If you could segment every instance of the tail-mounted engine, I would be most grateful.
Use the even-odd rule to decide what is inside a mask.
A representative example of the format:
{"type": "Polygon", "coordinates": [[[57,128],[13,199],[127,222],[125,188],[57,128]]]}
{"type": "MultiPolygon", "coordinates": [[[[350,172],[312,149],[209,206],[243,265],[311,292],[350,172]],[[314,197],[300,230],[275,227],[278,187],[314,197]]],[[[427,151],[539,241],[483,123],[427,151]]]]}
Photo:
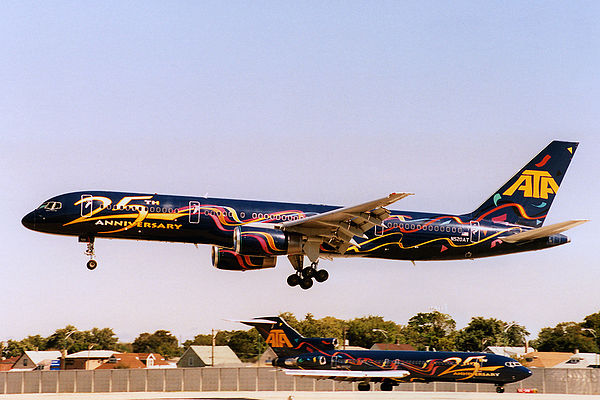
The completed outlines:
{"type": "Polygon", "coordinates": [[[243,255],[239,254],[232,250],[219,248],[212,246],[212,265],[218,269],[225,270],[239,271],[263,269],[275,267],[276,263],[276,257],[267,256],[267,257],[243,255]]]}
{"type": "Polygon", "coordinates": [[[276,367],[289,368],[317,369],[331,364],[331,357],[322,355],[308,354],[304,354],[297,357],[285,358],[276,358],[272,361],[272,365],[276,367]]]}
{"type": "Polygon", "coordinates": [[[302,254],[302,236],[299,234],[285,232],[279,229],[256,227],[246,225],[235,228],[233,239],[234,247],[236,253],[246,255],[269,256],[273,256],[291,254],[302,254]]]}

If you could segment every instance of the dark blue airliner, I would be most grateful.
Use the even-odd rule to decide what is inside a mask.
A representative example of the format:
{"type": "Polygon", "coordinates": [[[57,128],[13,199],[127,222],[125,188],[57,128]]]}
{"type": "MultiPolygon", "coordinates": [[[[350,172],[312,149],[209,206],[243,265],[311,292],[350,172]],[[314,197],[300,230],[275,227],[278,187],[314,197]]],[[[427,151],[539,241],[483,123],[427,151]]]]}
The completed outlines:
{"type": "Polygon", "coordinates": [[[288,325],[284,320],[278,317],[264,317],[240,322],[255,327],[278,357],[272,360],[272,365],[283,369],[287,375],[358,382],[358,391],[370,391],[371,382],[381,382],[380,389],[384,391],[392,391],[394,386],[404,382],[431,382],[435,381],[477,383],[488,383],[496,385],[496,391],[500,393],[504,391],[503,385],[530,377],[532,372],[515,360],[507,357],[489,353],[467,352],[346,350],[338,348],[336,338],[305,338],[288,325]]]}
{"type": "Polygon", "coordinates": [[[328,271],[316,268],[320,258],[349,257],[367,257],[416,261],[469,259],[542,249],[567,243],[569,239],[560,233],[586,221],[576,220],[543,226],[546,216],[578,144],[574,142],[553,141],[486,201],[472,213],[454,215],[422,212],[390,211],[386,207],[412,193],[394,193],[382,198],[350,207],[215,198],[97,191],[74,192],[53,197],[23,218],[22,223],[29,229],[47,233],[76,236],[87,245],[88,269],[96,269],[97,263],[94,259],[94,238],[110,238],[180,242],[212,245],[212,264],[219,269],[240,271],[255,270],[274,267],[278,256],[286,255],[296,272],[287,278],[288,285],[311,288],[314,279],[320,283],[328,279],[328,271]],[[309,266],[304,266],[305,255],[311,261],[309,266]]]}

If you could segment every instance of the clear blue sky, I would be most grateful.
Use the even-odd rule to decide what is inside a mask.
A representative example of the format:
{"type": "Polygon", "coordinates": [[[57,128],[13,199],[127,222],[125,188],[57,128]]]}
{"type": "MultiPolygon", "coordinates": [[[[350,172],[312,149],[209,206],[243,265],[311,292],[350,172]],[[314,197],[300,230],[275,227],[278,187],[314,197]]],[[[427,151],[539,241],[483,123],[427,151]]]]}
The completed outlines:
{"type": "Polygon", "coordinates": [[[600,220],[598,172],[600,96],[600,7],[597,2],[278,2],[16,2],[2,3],[0,31],[0,114],[1,306],[0,340],[19,339],[29,334],[48,335],[69,323],[81,329],[111,326],[122,340],[131,340],[141,332],[169,329],[182,340],[216,329],[244,329],[224,320],[287,312],[347,318],[376,314],[403,324],[414,314],[436,308],[453,316],[461,329],[474,316],[494,317],[526,325],[534,338],[541,327],[581,318],[600,309],[597,224],[600,220]],[[287,287],[285,279],[292,269],[283,257],[275,269],[244,273],[218,271],[211,267],[209,246],[110,240],[97,240],[98,270],[85,270],[84,248],[75,238],[46,235],[26,230],[19,219],[47,198],[67,191],[101,189],[351,205],[402,190],[417,194],[395,204],[394,209],[459,213],[474,209],[552,139],[577,140],[581,143],[546,223],[589,217],[593,221],[569,232],[573,243],[546,251],[473,261],[416,263],[374,260],[338,260],[320,263],[331,272],[330,280],[307,291],[287,287]]]}

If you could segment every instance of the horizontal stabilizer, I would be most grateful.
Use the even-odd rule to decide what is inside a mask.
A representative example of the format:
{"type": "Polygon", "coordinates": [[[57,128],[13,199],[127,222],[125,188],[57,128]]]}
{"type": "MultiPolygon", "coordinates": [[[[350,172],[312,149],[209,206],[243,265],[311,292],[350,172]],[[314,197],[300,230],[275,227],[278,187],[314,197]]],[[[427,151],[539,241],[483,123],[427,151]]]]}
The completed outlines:
{"type": "Polygon", "coordinates": [[[372,378],[403,378],[410,374],[410,372],[403,370],[392,370],[370,371],[366,371],[334,370],[313,370],[291,369],[287,369],[283,372],[287,375],[310,377],[320,379],[358,380],[372,378]]]}
{"type": "Polygon", "coordinates": [[[558,234],[589,221],[590,220],[570,220],[572,221],[567,221],[529,230],[505,237],[501,238],[504,242],[510,243],[514,243],[533,240],[539,238],[548,237],[552,235],[558,234]]]}

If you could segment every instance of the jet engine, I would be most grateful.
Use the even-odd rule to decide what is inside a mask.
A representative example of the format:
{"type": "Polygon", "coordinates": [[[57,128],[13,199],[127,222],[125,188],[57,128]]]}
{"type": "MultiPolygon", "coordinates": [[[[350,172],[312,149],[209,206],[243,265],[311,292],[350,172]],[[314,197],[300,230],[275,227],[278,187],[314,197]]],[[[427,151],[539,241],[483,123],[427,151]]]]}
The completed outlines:
{"type": "Polygon", "coordinates": [[[272,361],[272,365],[276,367],[288,368],[292,367],[293,368],[298,367],[306,369],[322,368],[324,366],[330,363],[331,357],[322,355],[318,355],[313,353],[308,353],[297,357],[285,358],[276,358],[272,361]]]}
{"type": "Polygon", "coordinates": [[[259,227],[245,225],[235,228],[233,240],[234,248],[236,253],[244,255],[271,256],[291,254],[302,254],[302,235],[295,233],[289,233],[278,229],[259,227]]]}
{"type": "Polygon", "coordinates": [[[262,269],[275,267],[276,263],[276,257],[267,257],[243,255],[239,254],[232,250],[215,247],[213,245],[212,250],[212,263],[215,268],[223,270],[241,271],[262,269]]]}

